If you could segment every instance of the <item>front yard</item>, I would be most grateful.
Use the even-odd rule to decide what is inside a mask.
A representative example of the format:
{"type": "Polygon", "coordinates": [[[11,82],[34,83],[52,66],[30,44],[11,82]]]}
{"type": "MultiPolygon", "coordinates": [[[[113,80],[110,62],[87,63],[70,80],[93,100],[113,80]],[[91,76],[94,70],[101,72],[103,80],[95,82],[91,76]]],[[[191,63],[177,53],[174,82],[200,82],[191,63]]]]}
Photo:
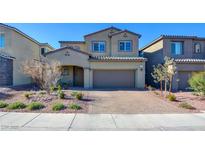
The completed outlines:
{"type": "Polygon", "coordinates": [[[156,89],[153,90],[149,92],[161,99],[167,102],[180,108],[183,108],[188,110],[192,112],[196,112],[205,111],[205,97],[203,96],[197,95],[196,93],[188,91],[181,91],[172,93],[171,96],[175,98],[165,98],[162,96],[160,91],[156,89]]]}
{"type": "Polygon", "coordinates": [[[64,94],[64,98],[59,98],[56,93],[51,93],[50,95],[48,94],[44,91],[28,89],[16,88],[15,89],[9,88],[0,88],[0,102],[6,104],[8,104],[3,108],[0,107],[0,111],[5,111],[26,112],[51,112],[72,113],[86,113],[88,109],[88,103],[92,101],[92,99],[88,96],[86,92],[82,94],[84,94],[84,95],[82,99],[77,99],[73,96],[71,96],[72,91],[62,90],[64,94]],[[24,107],[18,107],[18,109],[12,108],[14,109],[9,108],[10,103],[11,104],[24,104],[24,107]],[[38,108],[38,104],[42,105],[38,108]],[[34,108],[29,107],[32,103],[32,107],[34,108]]]}
{"type": "Polygon", "coordinates": [[[200,112],[201,110],[205,110],[205,99],[199,96],[194,95],[190,92],[183,92],[173,93],[176,97],[176,101],[168,101],[168,99],[160,96],[160,92],[156,90],[152,91],[124,90],[67,90],[63,90],[65,97],[60,99],[55,93],[51,93],[51,95],[49,95],[44,91],[35,90],[31,89],[19,88],[0,88],[0,101],[7,104],[4,108],[0,106],[0,111],[30,112],[39,112],[72,113],[109,113],[128,114],[165,113],[185,113],[200,112]],[[73,91],[84,94],[82,99],[78,99],[72,95],[73,91]],[[9,105],[15,103],[23,103],[23,107],[19,107],[15,104],[11,108],[9,105]],[[187,103],[196,109],[187,109],[187,103]],[[186,102],[185,108],[179,105],[186,102]],[[18,109],[14,109],[17,106],[18,109]]]}

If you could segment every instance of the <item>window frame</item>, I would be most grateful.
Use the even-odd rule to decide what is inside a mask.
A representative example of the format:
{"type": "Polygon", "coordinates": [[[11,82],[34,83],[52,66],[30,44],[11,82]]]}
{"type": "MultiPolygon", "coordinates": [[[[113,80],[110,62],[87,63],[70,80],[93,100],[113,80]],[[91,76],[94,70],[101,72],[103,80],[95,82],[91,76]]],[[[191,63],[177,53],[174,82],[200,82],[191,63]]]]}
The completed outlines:
{"type": "Polygon", "coordinates": [[[64,76],[70,76],[70,69],[67,67],[62,67],[62,71],[61,75],[64,76]]]}
{"type": "Polygon", "coordinates": [[[6,43],[5,40],[7,40],[5,39],[5,33],[0,33],[0,49],[4,49],[6,45],[6,43]],[[3,35],[4,36],[4,40],[3,43],[1,42],[1,37],[3,35]],[[1,44],[2,43],[2,44],[1,44]],[[3,45],[2,44],[3,44],[3,45]],[[2,45],[2,46],[1,46],[2,45]]]}
{"type": "Polygon", "coordinates": [[[44,55],[46,52],[46,48],[45,47],[41,47],[41,55],[44,55]],[[42,48],[44,52],[43,54],[42,52],[42,48]]]}
{"type": "Polygon", "coordinates": [[[132,40],[119,40],[118,43],[118,51],[121,52],[132,52],[133,50],[133,44],[132,40]],[[121,50],[120,47],[120,43],[123,42],[125,43],[125,50],[121,50]],[[126,47],[126,42],[130,42],[130,50],[127,50],[126,47]]]}
{"type": "Polygon", "coordinates": [[[172,40],[170,44],[171,54],[175,56],[179,56],[184,55],[184,41],[182,41],[172,40]],[[175,53],[173,53],[172,48],[172,44],[174,43],[181,43],[182,47],[181,46],[182,50],[180,54],[176,54],[176,50],[175,53]]]}
{"type": "Polygon", "coordinates": [[[195,42],[194,45],[194,53],[197,54],[201,54],[202,50],[201,43],[199,42],[195,42]],[[200,51],[198,52],[196,52],[196,46],[198,43],[200,47],[200,51]]]}
{"type": "Polygon", "coordinates": [[[106,41],[98,40],[94,41],[92,41],[91,44],[91,51],[95,53],[105,53],[106,51],[106,41]],[[104,43],[104,50],[94,50],[94,43],[98,43],[98,49],[100,49],[100,43],[104,43]]]}

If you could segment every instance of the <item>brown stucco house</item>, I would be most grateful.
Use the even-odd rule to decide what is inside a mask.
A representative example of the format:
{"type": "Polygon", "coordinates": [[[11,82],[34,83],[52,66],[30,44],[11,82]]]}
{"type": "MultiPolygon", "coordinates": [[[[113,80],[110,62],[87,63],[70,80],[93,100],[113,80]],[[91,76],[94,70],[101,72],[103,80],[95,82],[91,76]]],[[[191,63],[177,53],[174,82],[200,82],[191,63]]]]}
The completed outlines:
{"type": "Polygon", "coordinates": [[[139,56],[139,49],[138,47],[140,35],[136,33],[126,30],[122,30],[115,27],[110,27],[105,29],[85,35],[84,37],[84,41],[59,41],[61,48],[48,52],[44,56],[51,60],[56,60],[60,62],[63,68],[62,77],[61,81],[70,85],[70,86],[74,86],[88,88],[144,88],[145,84],[145,63],[146,59],[139,56]]]}
{"type": "Polygon", "coordinates": [[[174,75],[173,85],[173,89],[176,90],[184,90],[188,88],[189,87],[188,82],[188,80],[194,72],[200,72],[205,71],[205,38],[194,36],[181,36],[165,35],[161,35],[161,36],[153,41],[152,42],[141,49],[139,50],[144,53],[144,57],[148,58],[148,60],[146,66],[146,83],[149,85],[154,85],[153,79],[151,75],[151,73],[153,70],[153,65],[156,65],[164,62],[164,58],[166,56],[174,58],[177,64],[177,72],[175,76],[174,75]]]}

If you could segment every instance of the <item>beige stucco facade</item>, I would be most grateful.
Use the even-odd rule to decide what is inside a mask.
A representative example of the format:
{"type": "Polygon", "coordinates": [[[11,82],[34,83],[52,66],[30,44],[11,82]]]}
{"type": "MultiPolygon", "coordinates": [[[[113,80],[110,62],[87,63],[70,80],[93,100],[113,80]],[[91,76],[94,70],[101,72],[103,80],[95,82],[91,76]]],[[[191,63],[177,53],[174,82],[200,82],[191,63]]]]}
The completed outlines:
{"type": "MultiPolygon", "coordinates": [[[[2,24],[0,24],[0,33],[3,33],[5,37],[5,46],[4,48],[0,48],[0,53],[4,54],[4,53],[14,57],[13,62],[13,85],[19,85],[30,84],[32,81],[30,77],[26,75],[22,72],[21,67],[22,63],[26,60],[33,59],[38,59],[40,58],[40,54],[41,44],[35,40],[31,38],[22,32],[12,27],[2,24]]],[[[43,45],[43,46],[48,48],[48,50],[53,50],[53,48],[46,45],[43,45]]]]}
{"type": "MultiPolygon", "coordinates": [[[[119,29],[111,27],[107,29],[92,33],[84,36],[85,41],[59,41],[61,48],[46,54],[46,57],[51,60],[58,60],[64,68],[66,66],[71,68],[74,67],[79,67],[83,68],[83,76],[84,88],[94,88],[94,80],[93,80],[95,76],[94,71],[112,71],[112,73],[119,72],[119,70],[126,70],[132,72],[134,71],[134,83],[133,87],[138,88],[144,88],[145,80],[145,59],[138,57],[138,42],[140,35],[125,30],[123,31],[119,29]],[[131,41],[131,51],[127,52],[119,51],[119,41],[123,40],[127,40],[131,41]],[[97,41],[101,41],[105,42],[105,52],[96,52],[92,50],[92,43],[97,41]],[[97,56],[98,57],[107,57],[104,59],[92,59],[97,56]],[[116,59],[117,57],[121,57],[121,59],[116,59]],[[130,56],[133,59],[129,59],[130,56]],[[110,59],[108,58],[113,57],[110,59]]],[[[67,79],[63,78],[64,81],[69,80],[74,82],[75,74],[74,69],[70,69],[69,77],[67,79]]],[[[108,75],[102,80],[110,80],[108,75]]],[[[126,82],[125,80],[121,82],[126,82]]],[[[116,78],[118,77],[114,75],[116,78]]],[[[116,79],[112,79],[113,81],[116,79]]]]}
{"type": "MultiPolygon", "coordinates": [[[[24,61],[33,59],[40,60],[42,56],[46,57],[49,60],[56,60],[60,62],[62,69],[62,74],[61,81],[71,86],[81,86],[81,85],[85,88],[94,88],[95,83],[93,79],[98,79],[94,72],[95,70],[102,74],[104,70],[105,71],[103,80],[105,84],[107,80],[110,80],[111,85],[117,78],[119,83],[115,82],[116,87],[120,83],[126,87],[144,88],[145,80],[145,63],[146,59],[139,57],[139,49],[139,41],[140,35],[133,32],[127,30],[123,30],[113,27],[94,32],[84,36],[84,41],[60,41],[60,48],[55,50],[49,44],[45,43],[40,43],[19,30],[13,27],[4,24],[0,24],[0,33],[3,33],[5,37],[5,47],[0,49],[1,54],[5,53],[13,58],[11,63],[13,66],[11,71],[13,76],[12,81],[12,85],[23,85],[32,83],[32,79],[21,71],[21,66],[24,61]],[[105,42],[105,49],[103,52],[99,52],[93,51],[92,44],[93,46],[93,41],[96,42],[102,41],[105,42]],[[125,51],[119,48],[119,41],[130,41],[130,49],[125,51]],[[108,72],[112,72],[112,79],[110,78],[108,72]],[[118,74],[122,74],[120,79],[118,74]]],[[[100,84],[102,80],[98,80],[100,84]]]]}
{"type": "Polygon", "coordinates": [[[68,81],[68,80],[72,82],[74,77],[73,76],[73,66],[83,67],[84,81],[84,88],[93,88],[93,71],[96,70],[134,70],[135,72],[135,88],[144,88],[145,78],[145,63],[144,61],[140,62],[134,61],[127,62],[129,61],[122,62],[124,61],[109,61],[105,62],[99,61],[95,61],[89,60],[89,55],[87,54],[76,51],[70,48],[66,48],[52,53],[52,51],[45,56],[50,60],[55,60],[60,62],[63,67],[68,66],[69,70],[69,76],[63,78],[64,81],[68,81]]]}

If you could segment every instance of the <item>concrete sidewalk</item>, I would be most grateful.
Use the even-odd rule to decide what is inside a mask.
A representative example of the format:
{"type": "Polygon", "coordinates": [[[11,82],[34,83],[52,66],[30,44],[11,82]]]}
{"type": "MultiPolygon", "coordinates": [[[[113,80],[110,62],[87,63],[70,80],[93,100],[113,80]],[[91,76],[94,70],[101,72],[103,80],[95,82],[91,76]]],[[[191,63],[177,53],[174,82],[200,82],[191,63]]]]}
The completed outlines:
{"type": "Polygon", "coordinates": [[[186,130],[184,131],[193,130],[205,130],[205,113],[181,114],[63,114],[57,113],[59,114],[51,113],[30,113],[0,112],[0,130],[8,130],[35,131],[50,130],[61,131],[61,130],[65,131],[69,130],[73,131],[78,130],[123,130],[154,130],[158,131],[175,130],[186,130]]]}

